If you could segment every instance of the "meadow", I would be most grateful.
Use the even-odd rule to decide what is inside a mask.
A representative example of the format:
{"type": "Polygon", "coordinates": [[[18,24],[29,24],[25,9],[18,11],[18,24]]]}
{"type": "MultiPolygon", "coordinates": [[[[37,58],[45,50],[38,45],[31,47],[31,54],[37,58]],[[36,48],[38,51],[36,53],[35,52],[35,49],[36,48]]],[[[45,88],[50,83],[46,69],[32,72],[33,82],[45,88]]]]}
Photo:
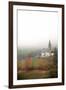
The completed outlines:
{"type": "Polygon", "coordinates": [[[56,55],[51,56],[47,57],[37,57],[33,56],[29,55],[31,56],[26,56],[21,59],[22,60],[17,60],[17,78],[18,80],[31,79],[36,79],[49,78],[57,78],[58,77],[58,73],[57,75],[58,72],[57,70],[57,66],[56,57],[57,59],[56,55]]]}

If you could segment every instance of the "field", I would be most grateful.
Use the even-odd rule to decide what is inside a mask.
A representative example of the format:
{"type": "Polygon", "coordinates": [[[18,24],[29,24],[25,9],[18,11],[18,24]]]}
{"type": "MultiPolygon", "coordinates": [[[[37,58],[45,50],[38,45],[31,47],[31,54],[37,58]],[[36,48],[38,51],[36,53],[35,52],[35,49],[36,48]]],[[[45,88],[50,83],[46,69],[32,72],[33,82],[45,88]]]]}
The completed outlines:
{"type": "Polygon", "coordinates": [[[45,57],[41,58],[43,57],[31,57],[31,56],[24,58],[21,59],[23,60],[18,60],[17,63],[17,78],[18,80],[31,79],[35,79],[48,78],[56,78],[58,76],[57,73],[57,63],[55,59],[56,59],[56,57],[54,54],[53,56],[45,57]]]}

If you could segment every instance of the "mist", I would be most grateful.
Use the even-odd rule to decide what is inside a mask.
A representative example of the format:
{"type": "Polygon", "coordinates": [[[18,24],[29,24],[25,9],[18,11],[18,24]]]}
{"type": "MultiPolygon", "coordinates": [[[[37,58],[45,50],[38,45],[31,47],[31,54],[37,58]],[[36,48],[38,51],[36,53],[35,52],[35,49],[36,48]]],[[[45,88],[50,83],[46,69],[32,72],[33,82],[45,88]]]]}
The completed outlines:
{"type": "Polygon", "coordinates": [[[20,10],[18,14],[18,47],[27,48],[41,48],[46,47],[47,49],[49,40],[51,41],[52,47],[56,46],[57,44],[57,34],[58,26],[57,28],[58,24],[58,16],[57,12],[42,12],[42,13],[39,11],[35,12],[37,11],[24,11],[20,10]],[[54,17],[53,19],[51,18],[54,17]]]}

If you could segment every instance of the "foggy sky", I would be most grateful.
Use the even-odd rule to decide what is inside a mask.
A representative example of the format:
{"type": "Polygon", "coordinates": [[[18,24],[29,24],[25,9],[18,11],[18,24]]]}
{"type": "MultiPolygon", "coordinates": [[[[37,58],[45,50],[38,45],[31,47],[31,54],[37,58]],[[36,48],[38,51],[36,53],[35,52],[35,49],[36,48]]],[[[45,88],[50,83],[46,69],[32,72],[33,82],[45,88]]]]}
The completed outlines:
{"type": "Polygon", "coordinates": [[[57,37],[58,23],[58,14],[55,12],[42,12],[36,11],[38,12],[34,11],[18,11],[18,47],[24,47],[24,48],[28,47],[26,48],[31,47],[47,47],[48,45],[49,39],[51,42],[53,47],[54,46],[57,44],[57,37]],[[52,18],[53,17],[55,18],[52,18]]]}

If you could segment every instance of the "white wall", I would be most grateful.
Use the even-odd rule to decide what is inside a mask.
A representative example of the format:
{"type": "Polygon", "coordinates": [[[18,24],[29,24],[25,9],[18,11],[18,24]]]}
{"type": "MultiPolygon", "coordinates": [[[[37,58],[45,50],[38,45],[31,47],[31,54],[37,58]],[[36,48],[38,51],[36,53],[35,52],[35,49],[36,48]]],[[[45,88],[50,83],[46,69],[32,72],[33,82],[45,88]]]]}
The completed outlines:
{"type": "MultiPolygon", "coordinates": [[[[9,90],[8,87],[8,1],[10,0],[0,0],[0,90],[9,90]]],[[[32,88],[27,88],[29,89],[24,88],[24,90],[35,90],[33,89],[37,90],[41,90],[39,89],[46,90],[58,90],[56,89],[60,90],[58,89],[63,90],[65,90],[66,86],[66,85],[62,86],[58,86],[46,87],[32,88]]],[[[25,2],[26,1],[39,2],[43,3],[41,2],[46,3],[54,3],[61,4],[65,4],[66,0],[18,0],[19,1],[24,1],[25,2]]],[[[17,1],[17,0],[13,0],[16,1],[17,1]]],[[[65,7],[66,9],[66,4],[65,7]]],[[[66,79],[65,82],[66,84],[66,79]]],[[[19,90],[21,89],[16,89],[19,90]]],[[[65,37],[66,39],[66,36],[65,37]]],[[[66,65],[66,62],[65,63],[66,65]]],[[[66,66],[65,67],[66,69],[66,66]]]]}

